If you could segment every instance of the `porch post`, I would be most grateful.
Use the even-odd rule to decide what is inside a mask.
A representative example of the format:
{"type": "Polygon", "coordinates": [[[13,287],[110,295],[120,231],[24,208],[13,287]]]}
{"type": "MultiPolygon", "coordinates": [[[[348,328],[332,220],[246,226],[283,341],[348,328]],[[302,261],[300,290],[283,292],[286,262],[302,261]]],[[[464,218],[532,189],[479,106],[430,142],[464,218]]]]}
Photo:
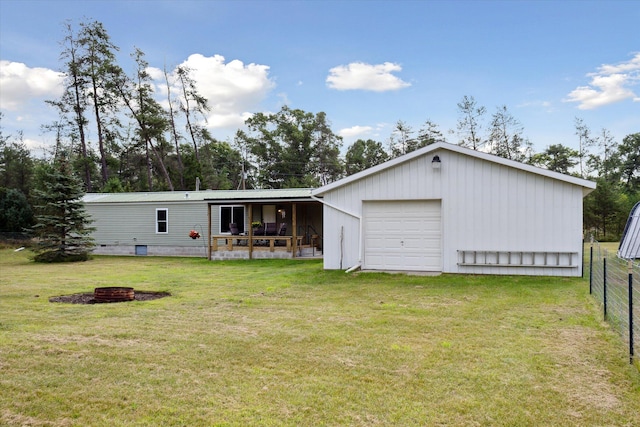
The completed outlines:
{"type": "Polygon", "coordinates": [[[248,243],[249,259],[252,259],[253,247],[253,228],[252,224],[253,220],[253,205],[249,203],[248,205],[249,213],[249,227],[248,234],[249,238],[248,243]]]}
{"type": "Polygon", "coordinates": [[[296,258],[297,244],[297,207],[296,203],[292,203],[292,240],[293,238],[292,247],[292,258],[296,258]]]}
{"type": "Polygon", "coordinates": [[[211,211],[211,205],[209,202],[208,207],[208,222],[207,251],[207,257],[210,261],[212,256],[211,252],[212,238],[211,211]]]}

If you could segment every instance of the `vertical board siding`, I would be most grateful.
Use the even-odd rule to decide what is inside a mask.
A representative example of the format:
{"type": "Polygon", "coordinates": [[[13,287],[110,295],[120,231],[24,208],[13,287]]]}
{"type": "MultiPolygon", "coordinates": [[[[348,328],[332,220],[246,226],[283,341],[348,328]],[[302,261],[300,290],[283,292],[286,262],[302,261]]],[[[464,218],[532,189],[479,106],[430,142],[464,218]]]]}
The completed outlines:
{"type": "MultiPolygon", "coordinates": [[[[362,201],[389,200],[441,200],[442,211],[443,249],[442,257],[443,271],[472,273],[574,275],[582,274],[580,262],[578,268],[514,267],[474,267],[458,265],[458,250],[582,252],[582,210],[583,188],[577,185],[478,158],[447,150],[437,150],[329,191],[323,195],[325,201],[362,217],[362,201]],[[432,168],[431,161],[434,155],[439,155],[442,162],[439,171],[432,168]]],[[[340,268],[337,255],[333,252],[340,235],[335,232],[344,223],[345,229],[343,260],[346,268],[357,263],[361,242],[358,220],[346,214],[324,205],[325,224],[332,230],[325,229],[325,268],[332,269],[340,268]]]]}
{"type": "Polygon", "coordinates": [[[582,187],[527,172],[455,153],[447,153],[443,160],[443,171],[446,175],[443,184],[443,205],[445,250],[444,259],[444,271],[477,273],[577,275],[581,273],[580,269],[552,269],[536,267],[458,267],[457,250],[546,251],[580,251],[582,231],[582,187]],[[464,176],[465,183],[461,182],[460,176],[464,176]],[[459,175],[456,171],[466,171],[459,175]]]}

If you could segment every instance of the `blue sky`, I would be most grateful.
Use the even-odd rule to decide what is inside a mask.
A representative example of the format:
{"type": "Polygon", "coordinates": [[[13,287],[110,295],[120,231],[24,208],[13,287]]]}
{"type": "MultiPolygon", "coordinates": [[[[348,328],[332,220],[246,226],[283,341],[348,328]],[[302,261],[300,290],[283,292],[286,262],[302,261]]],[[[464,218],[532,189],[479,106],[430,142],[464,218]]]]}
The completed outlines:
{"type": "Polygon", "coordinates": [[[556,142],[578,148],[573,119],[582,118],[595,134],[606,128],[619,143],[626,134],[640,132],[640,1],[195,1],[113,1],[0,0],[0,107],[4,115],[2,123],[4,135],[23,130],[26,143],[35,149],[52,143],[53,135],[42,134],[39,126],[56,120],[56,113],[42,102],[60,95],[60,43],[65,19],[75,25],[87,18],[101,21],[119,49],[120,63],[126,71],[134,71],[129,55],[136,46],[145,52],[150,66],[159,69],[185,64],[194,70],[199,89],[214,107],[207,123],[213,135],[223,140],[230,139],[252,113],[278,111],[283,104],[314,113],[325,111],[334,131],[343,136],[345,148],[358,138],[371,138],[386,144],[398,119],[404,121],[417,132],[428,119],[437,124],[449,142],[457,143],[458,102],[465,96],[473,96],[479,105],[486,107],[485,128],[496,109],[504,104],[521,125],[537,152],[556,142]]]}

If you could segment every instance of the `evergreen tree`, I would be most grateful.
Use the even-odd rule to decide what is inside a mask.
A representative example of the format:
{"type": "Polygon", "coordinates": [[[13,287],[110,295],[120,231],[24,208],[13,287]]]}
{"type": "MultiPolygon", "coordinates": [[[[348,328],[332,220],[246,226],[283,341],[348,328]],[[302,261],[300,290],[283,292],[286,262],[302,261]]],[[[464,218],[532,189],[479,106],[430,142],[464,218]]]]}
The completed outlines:
{"type": "Polygon", "coordinates": [[[577,150],[574,150],[561,144],[553,144],[548,147],[541,153],[534,154],[531,159],[531,163],[536,166],[543,167],[549,170],[565,174],[569,174],[572,168],[578,164],[578,158],[579,154],[577,150]]]}
{"type": "Polygon", "coordinates": [[[464,96],[462,100],[457,105],[460,116],[457,125],[458,131],[460,138],[459,145],[470,148],[474,150],[479,150],[485,142],[480,136],[481,128],[481,120],[486,111],[484,106],[477,106],[477,103],[473,96],[464,96]]]}
{"type": "Polygon", "coordinates": [[[34,233],[38,240],[34,250],[36,254],[33,259],[37,262],[50,262],[83,261],[88,259],[90,251],[93,246],[93,240],[89,234],[95,229],[89,227],[91,221],[85,211],[81,198],[84,194],[81,183],[73,173],[71,164],[63,154],[54,161],[53,165],[46,165],[41,177],[40,188],[34,191],[40,202],[37,207],[36,224],[33,229],[34,233]]]}
{"type": "Polygon", "coordinates": [[[491,153],[501,157],[521,162],[526,162],[531,155],[532,145],[530,141],[523,136],[523,127],[517,119],[512,116],[505,105],[497,108],[492,118],[488,142],[491,153]]]}
{"type": "Polygon", "coordinates": [[[438,125],[431,121],[432,120],[427,119],[423,126],[419,131],[418,138],[418,144],[417,148],[421,148],[437,142],[446,142],[446,139],[442,133],[439,129],[438,125]]]}
{"type": "Polygon", "coordinates": [[[22,232],[29,228],[33,225],[33,216],[31,207],[25,195],[17,188],[7,189],[0,187],[0,232],[22,232]]]}

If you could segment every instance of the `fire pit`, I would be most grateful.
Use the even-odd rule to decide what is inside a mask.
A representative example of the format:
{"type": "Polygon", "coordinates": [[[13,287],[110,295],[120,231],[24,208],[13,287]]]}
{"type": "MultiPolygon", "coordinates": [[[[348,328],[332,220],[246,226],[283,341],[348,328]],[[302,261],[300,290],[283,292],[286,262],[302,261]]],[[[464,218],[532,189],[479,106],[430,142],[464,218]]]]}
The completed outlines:
{"type": "Polygon", "coordinates": [[[102,287],[94,289],[94,298],[96,303],[120,302],[129,301],[133,301],[135,298],[135,293],[133,288],[129,287],[102,287]]]}

